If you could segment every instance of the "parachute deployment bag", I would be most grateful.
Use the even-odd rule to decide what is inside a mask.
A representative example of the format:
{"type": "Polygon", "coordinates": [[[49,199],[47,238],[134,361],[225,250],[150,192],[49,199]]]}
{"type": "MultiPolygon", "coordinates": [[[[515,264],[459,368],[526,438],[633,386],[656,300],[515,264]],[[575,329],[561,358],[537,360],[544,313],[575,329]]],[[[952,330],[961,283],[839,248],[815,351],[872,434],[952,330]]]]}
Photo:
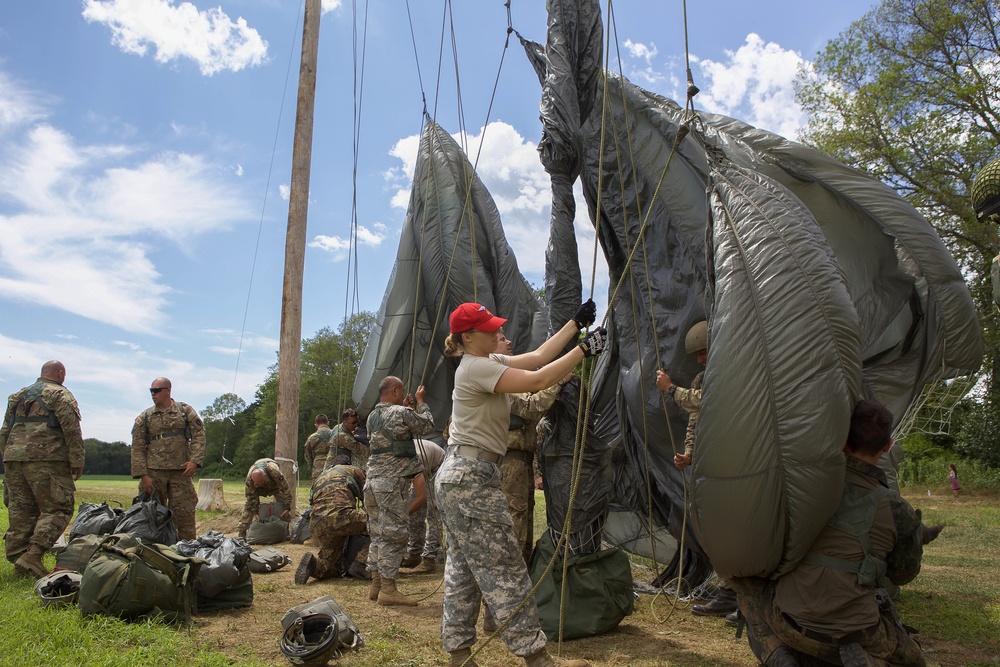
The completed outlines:
{"type": "Polygon", "coordinates": [[[272,515],[265,519],[258,519],[252,522],[247,531],[247,535],[246,539],[247,543],[255,545],[264,544],[274,544],[287,541],[288,537],[288,522],[280,519],[280,516],[272,515]]]}
{"type": "Polygon", "coordinates": [[[273,547],[266,547],[253,551],[249,557],[248,566],[251,572],[256,573],[267,573],[276,571],[291,563],[291,558],[283,552],[273,547]]]}
{"type": "Polygon", "coordinates": [[[196,557],[185,557],[162,545],[147,546],[142,544],[123,549],[106,542],[98,548],[88,564],[80,585],[79,605],[83,615],[102,614],[132,620],[145,616],[158,616],[170,621],[190,623],[194,598],[192,585],[204,560],[196,557]]]}
{"type": "Polygon", "coordinates": [[[70,528],[69,539],[72,540],[83,535],[102,535],[111,534],[114,530],[124,512],[123,504],[113,499],[100,504],[81,502],[77,515],[70,528]],[[116,503],[119,507],[111,507],[109,503],[116,503]]]}
{"type": "Polygon", "coordinates": [[[295,544],[304,544],[306,540],[311,538],[310,520],[312,508],[308,506],[299,516],[295,521],[291,530],[290,541],[295,544]]]}
{"type": "Polygon", "coordinates": [[[88,563],[101,544],[110,543],[122,549],[138,545],[139,541],[131,534],[114,534],[109,536],[105,535],[83,535],[71,540],[63,550],[59,552],[56,558],[56,569],[69,570],[83,573],[86,569],[88,563]]]}
{"type": "MultiPolygon", "coordinates": [[[[624,617],[632,613],[634,600],[631,567],[626,553],[617,547],[590,553],[576,554],[569,557],[563,625],[563,638],[570,639],[597,635],[614,629],[624,617]]],[[[535,594],[541,629],[551,637],[558,636],[563,567],[561,556],[535,594]]],[[[554,553],[554,547],[550,534],[547,530],[538,541],[529,567],[532,583],[537,583],[554,553]]]]}
{"type": "Polygon", "coordinates": [[[135,498],[131,507],[124,512],[114,530],[117,533],[130,533],[134,535],[142,542],[146,544],[174,545],[179,539],[170,508],[162,504],[153,496],[144,492],[135,498]]]}

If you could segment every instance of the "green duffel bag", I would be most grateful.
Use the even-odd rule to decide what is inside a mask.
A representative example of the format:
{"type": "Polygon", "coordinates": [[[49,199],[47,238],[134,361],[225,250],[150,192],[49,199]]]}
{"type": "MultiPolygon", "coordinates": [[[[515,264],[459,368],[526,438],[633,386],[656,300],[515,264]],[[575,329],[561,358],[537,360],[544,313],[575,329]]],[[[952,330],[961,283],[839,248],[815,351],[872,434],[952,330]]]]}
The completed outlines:
{"type": "Polygon", "coordinates": [[[132,620],[143,617],[157,616],[169,621],[189,623],[194,610],[195,598],[193,583],[204,560],[200,558],[183,556],[163,545],[148,546],[141,544],[123,549],[105,542],[97,549],[88,564],[80,585],[79,607],[84,615],[101,614],[132,620]]]}
{"type": "Polygon", "coordinates": [[[254,594],[252,576],[249,567],[246,566],[240,571],[238,581],[209,598],[199,594],[197,598],[197,610],[200,612],[247,607],[252,605],[254,594]]]}
{"type": "Polygon", "coordinates": [[[273,515],[263,519],[258,518],[251,523],[247,531],[246,540],[248,544],[257,545],[275,544],[287,541],[289,536],[289,525],[287,521],[281,520],[279,516],[273,515]]]}
{"type": "MultiPolygon", "coordinates": [[[[614,629],[624,617],[632,613],[634,601],[632,574],[628,557],[621,549],[613,548],[591,553],[570,555],[567,571],[567,588],[564,606],[563,639],[571,639],[597,635],[614,629]]],[[[561,556],[556,561],[549,575],[537,590],[535,596],[541,628],[553,642],[559,637],[560,610],[562,590],[563,565],[561,556]]],[[[530,570],[532,582],[537,583],[552,557],[555,548],[547,530],[538,541],[531,559],[530,570]]]]}
{"type": "Polygon", "coordinates": [[[71,540],[56,557],[56,567],[60,569],[71,570],[81,573],[85,572],[88,563],[93,555],[102,544],[111,544],[123,549],[138,545],[140,541],[131,534],[125,532],[124,534],[102,535],[82,535],[71,540]]]}

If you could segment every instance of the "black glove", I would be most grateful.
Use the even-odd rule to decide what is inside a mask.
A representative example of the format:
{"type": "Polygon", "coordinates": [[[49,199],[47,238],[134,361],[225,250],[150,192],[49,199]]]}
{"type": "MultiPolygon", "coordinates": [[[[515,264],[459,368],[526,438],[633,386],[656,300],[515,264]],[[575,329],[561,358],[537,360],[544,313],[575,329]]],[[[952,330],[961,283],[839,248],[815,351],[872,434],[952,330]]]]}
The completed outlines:
{"type": "Polygon", "coordinates": [[[609,341],[607,330],[603,327],[597,327],[588,333],[579,345],[580,349],[584,352],[585,357],[592,357],[600,354],[607,348],[609,341]]]}
{"type": "Polygon", "coordinates": [[[596,305],[592,299],[588,299],[585,303],[581,304],[573,319],[579,329],[587,328],[594,323],[596,319],[596,305]]]}

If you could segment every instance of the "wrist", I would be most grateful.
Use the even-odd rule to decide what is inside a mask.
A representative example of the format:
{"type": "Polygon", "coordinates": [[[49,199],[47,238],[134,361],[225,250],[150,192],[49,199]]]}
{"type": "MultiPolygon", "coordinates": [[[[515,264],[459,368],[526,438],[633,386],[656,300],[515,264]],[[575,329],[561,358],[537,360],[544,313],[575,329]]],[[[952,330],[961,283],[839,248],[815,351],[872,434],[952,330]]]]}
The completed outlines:
{"type": "Polygon", "coordinates": [[[673,384],[669,384],[671,385],[667,388],[667,393],[672,396],[676,393],[677,386],[673,384]]]}

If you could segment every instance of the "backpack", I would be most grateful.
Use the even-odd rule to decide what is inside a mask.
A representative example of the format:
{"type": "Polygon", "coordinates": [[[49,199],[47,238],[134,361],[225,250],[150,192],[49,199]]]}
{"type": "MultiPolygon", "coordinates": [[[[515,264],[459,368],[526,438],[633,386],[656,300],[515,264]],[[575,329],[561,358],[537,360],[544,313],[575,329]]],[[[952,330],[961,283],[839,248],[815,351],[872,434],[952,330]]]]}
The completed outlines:
{"type": "Polygon", "coordinates": [[[72,539],[58,554],[56,558],[56,568],[74,571],[83,573],[92,556],[102,544],[109,543],[117,546],[122,549],[138,545],[139,541],[132,534],[115,534],[111,535],[85,535],[72,539]]]}
{"type": "Polygon", "coordinates": [[[360,648],[364,646],[364,641],[357,626],[338,603],[331,596],[323,596],[309,602],[301,604],[288,610],[281,618],[282,631],[287,631],[296,621],[305,617],[317,614],[325,614],[335,618],[338,631],[336,651],[338,655],[341,648],[350,649],[360,648]]]}
{"type": "Polygon", "coordinates": [[[80,609],[83,615],[102,614],[132,620],[148,616],[157,616],[169,621],[190,623],[194,605],[193,583],[204,560],[199,558],[182,556],[168,547],[156,544],[149,546],[139,544],[133,547],[122,549],[110,543],[102,543],[90,560],[81,582],[79,601],[80,609]]]}
{"type": "Polygon", "coordinates": [[[291,558],[283,552],[273,547],[266,547],[251,552],[248,563],[249,570],[254,573],[267,573],[276,571],[291,563],[291,558]]]}
{"type": "Polygon", "coordinates": [[[77,515],[71,526],[69,536],[70,541],[82,535],[102,535],[111,534],[124,513],[122,503],[110,500],[100,504],[81,502],[77,515]],[[119,506],[112,508],[109,503],[115,503],[119,506]]]}
{"type": "Polygon", "coordinates": [[[312,507],[307,507],[294,522],[291,530],[290,541],[295,544],[304,544],[306,540],[311,538],[310,518],[312,507]]]}
{"type": "Polygon", "coordinates": [[[246,540],[248,544],[274,544],[287,541],[288,537],[288,522],[281,520],[279,516],[274,515],[264,519],[258,519],[252,522],[248,528],[246,540]]]}
{"type": "Polygon", "coordinates": [[[115,529],[115,533],[130,533],[134,535],[142,542],[146,544],[152,544],[173,545],[178,541],[179,537],[174,523],[172,519],[172,511],[166,506],[160,503],[154,496],[143,492],[133,500],[133,505],[125,511],[115,529]]]}

